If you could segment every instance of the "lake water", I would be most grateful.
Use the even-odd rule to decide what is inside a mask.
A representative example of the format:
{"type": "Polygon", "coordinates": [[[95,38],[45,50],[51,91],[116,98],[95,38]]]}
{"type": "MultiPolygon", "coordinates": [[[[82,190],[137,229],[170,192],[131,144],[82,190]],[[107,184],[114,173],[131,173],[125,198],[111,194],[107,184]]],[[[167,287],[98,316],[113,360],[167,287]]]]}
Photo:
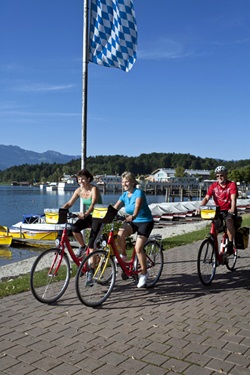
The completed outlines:
{"type": "MultiPolygon", "coordinates": [[[[49,192],[41,190],[37,187],[4,186],[3,186],[0,186],[0,197],[1,201],[0,220],[0,224],[8,227],[22,220],[24,214],[36,214],[40,215],[44,213],[44,209],[49,208],[59,208],[69,200],[73,193],[74,192],[61,192],[53,191],[49,192]]],[[[39,249],[30,247],[20,247],[12,246],[14,247],[5,248],[1,247],[0,252],[0,266],[22,260],[26,259],[39,253],[39,249]]],[[[114,204],[120,196],[120,192],[116,194],[106,194],[102,195],[104,205],[105,204],[114,204]]],[[[165,201],[165,195],[147,195],[148,204],[155,203],[160,203],[165,201]]],[[[80,207],[80,200],[78,200],[71,209],[71,211],[79,211],[80,207]]]]}

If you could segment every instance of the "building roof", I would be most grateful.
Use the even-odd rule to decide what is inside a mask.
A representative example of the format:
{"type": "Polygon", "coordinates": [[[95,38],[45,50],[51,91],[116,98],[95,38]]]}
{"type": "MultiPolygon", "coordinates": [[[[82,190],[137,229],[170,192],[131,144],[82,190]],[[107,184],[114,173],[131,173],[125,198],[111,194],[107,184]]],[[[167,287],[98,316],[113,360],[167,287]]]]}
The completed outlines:
{"type": "MultiPolygon", "coordinates": [[[[208,170],[190,169],[185,169],[185,173],[186,173],[191,176],[191,175],[210,176],[210,171],[208,170]]],[[[151,176],[156,174],[160,172],[162,172],[166,174],[167,175],[171,175],[175,174],[175,169],[167,168],[159,168],[151,173],[151,176]]]]}

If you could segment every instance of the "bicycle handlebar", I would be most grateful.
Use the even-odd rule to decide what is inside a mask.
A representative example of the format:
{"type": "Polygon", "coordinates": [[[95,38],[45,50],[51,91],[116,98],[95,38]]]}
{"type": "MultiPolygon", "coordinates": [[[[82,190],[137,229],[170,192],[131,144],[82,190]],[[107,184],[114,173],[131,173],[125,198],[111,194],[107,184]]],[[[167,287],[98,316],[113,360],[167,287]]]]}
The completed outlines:
{"type": "Polygon", "coordinates": [[[67,216],[69,217],[67,218],[78,218],[78,215],[72,212],[68,212],[67,216]]]}

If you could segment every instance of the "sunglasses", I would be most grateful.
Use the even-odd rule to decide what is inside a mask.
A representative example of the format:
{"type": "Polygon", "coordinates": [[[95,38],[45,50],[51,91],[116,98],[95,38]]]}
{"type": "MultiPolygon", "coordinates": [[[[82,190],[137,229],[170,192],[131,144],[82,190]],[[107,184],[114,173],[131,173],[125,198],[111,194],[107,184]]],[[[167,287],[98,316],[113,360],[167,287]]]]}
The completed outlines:
{"type": "Polygon", "coordinates": [[[222,174],[218,175],[216,175],[217,178],[224,177],[224,175],[222,174]]]}

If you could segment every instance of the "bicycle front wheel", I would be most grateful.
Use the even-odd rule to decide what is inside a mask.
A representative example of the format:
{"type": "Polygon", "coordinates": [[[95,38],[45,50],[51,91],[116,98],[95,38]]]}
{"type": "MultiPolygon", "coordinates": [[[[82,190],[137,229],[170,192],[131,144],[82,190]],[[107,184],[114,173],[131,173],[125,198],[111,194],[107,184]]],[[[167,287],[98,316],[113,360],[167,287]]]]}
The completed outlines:
{"type": "Polygon", "coordinates": [[[237,260],[238,255],[238,251],[234,246],[234,250],[233,254],[227,255],[227,257],[225,263],[228,270],[233,271],[235,268],[237,260]]]}
{"type": "MultiPolygon", "coordinates": [[[[153,240],[148,240],[144,247],[144,251],[146,255],[147,272],[149,276],[148,277],[146,285],[147,288],[152,287],[157,283],[162,273],[164,260],[163,259],[163,253],[161,245],[157,241],[153,240]]],[[[135,266],[137,273],[138,271],[139,264],[138,259],[136,255],[136,263],[135,261],[136,266],[135,266]]]]}
{"type": "Polygon", "coordinates": [[[199,249],[197,263],[198,274],[201,282],[202,282],[202,284],[206,286],[210,285],[214,278],[216,270],[216,259],[213,241],[209,240],[211,239],[207,239],[202,242],[202,243],[199,249]]]}
{"type": "Polygon", "coordinates": [[[52,248],[45,251],[38,256],[33,265],[31,270],[30,281],[30,286],[32,293],[36,299],[40,302],[49,304],[54,302],[58,300],[63,294],[66,290],[68,286],[70,278],[70,266],[68,258],[66,254],[62,255],[60,249],[56,248],[52,248]]]}
{"type": "Polygon", "coordinates": [[[88,255],[79,266],[75,281],[76,292],[79,299],[84,305],[91,307],[95,307],[100,305],[107,300],[111,293],[115,283],[116,277],[116,269],[114,261],[110,256],[109,252],[102,250],[96,250],[88,255]]]}

